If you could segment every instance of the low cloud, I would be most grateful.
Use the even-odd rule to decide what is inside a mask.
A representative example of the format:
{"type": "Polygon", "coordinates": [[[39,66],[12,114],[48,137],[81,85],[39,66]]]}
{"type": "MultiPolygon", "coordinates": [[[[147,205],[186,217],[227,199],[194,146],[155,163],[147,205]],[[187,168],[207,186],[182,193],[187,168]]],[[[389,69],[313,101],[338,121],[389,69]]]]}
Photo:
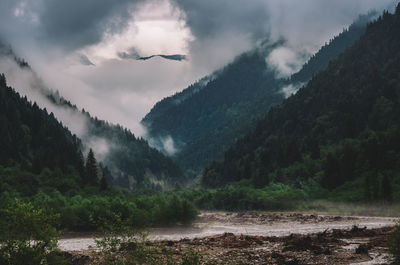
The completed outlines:
{"type": "Polygon", "coordinates": [[[174,156],[178,151],[179,153],[179,149],[176,143],[173,138],[169,135],[167,136],[162,136],[154,138],[146,137],[148,138],[148,142],[150,146],[157,149],[165,154],[169,156],[174,156]]]}
{"type": "Polygon", "coordinates": [[[297,51],[290,47],[284,46],[280,46],[272,51],[267,57],[266,61],[269,66],[275,70],[276,76],[278,78],[286,78],[300,70],[302,66],[307,60],[309,58],[310,54],[305,51],[297,51]]]}
{"type": "Polygon", "coordinates": [[[291,84],[284,86],[281,90],[281,91],[284,95],[286,99],[287,98],[296,93],[305,83],[299,83],[295,84],[291,84]]]}
{"type": "MultiPolygon", "coordinates": [[[[384,8],[393,8],[396,2],[392,0],[307,0],[301,1],[283,0],[129,0],[39,0],[0,0],[0,39],[7,41],[17,52],[19,56],[26,59],[48,87],[54,88],[79,107],[102,119],[120,124],[130,129],[138,136],[146,134],[139,122],[157,101],[178,91],[229,63],[238,55],[255,47],[265,40],[272,42],[283,40],[283,46],[274,51],[266,60],[276,69],[278,76],[287,76],[298,69],[301,64],[322,45],[348,25],[360,14],[376,8],[380,13],[384,8]],[[136,61],[149,55],[152,60],[136,61]],[[191,60],[183,60],[185,55],[191,60]],[[135,46],[136,52],[130,49],[135,46]]],[[[12,73],[7,74],[18,90],[24,85],[17,83],[20,73],[16,72],[14,78],[12,73]]],[[[29,98],[50,109],[50,105],[31,92],[29,98]]],[[[75,122],[69,122],[73,131],[80,131],[75,122]]]]}
{"type": "Polygon", "coordinates": [[[51,94],[58,103],[58,92],[55,92],[46,87],[43,81],[32,71],[28,68],[21,68],[16,62],[12,55],[0,56],[0,73],[4,73],[6,77],[8,85],[15,89],[21,96],[26,96],[30,101],[35,102],[42,108],[46,108],[49,113],[53,113],[56,118],[74,134],[78,136],[82,141],[84,154],[88,152],[90,148],[94,151],[98,160],[103,162],[113,145],[107,139],[91,135],[90,130],[90,123],[89,118],[78,110],[66,106],[54,104],[48,97],[51,94]]]}
{"type": "Polygon", "coordinates": [[[171,136],[168,136],[162,140],[163,148],[168,155],[173,156],[177,151],[176,147],[175,146],[174,142],[171,136]]]}
{"type": "Polygon", "coordinates": [[[89,148],[91,148],[95,154],[98,161],[105,161],[106,158],[110,151],[115,145],[114,143],[110,143],[107,139],[93,136],[88,136],[85,140],[85,148],[84,152],[86,155],[89,151],[89,148]]]}

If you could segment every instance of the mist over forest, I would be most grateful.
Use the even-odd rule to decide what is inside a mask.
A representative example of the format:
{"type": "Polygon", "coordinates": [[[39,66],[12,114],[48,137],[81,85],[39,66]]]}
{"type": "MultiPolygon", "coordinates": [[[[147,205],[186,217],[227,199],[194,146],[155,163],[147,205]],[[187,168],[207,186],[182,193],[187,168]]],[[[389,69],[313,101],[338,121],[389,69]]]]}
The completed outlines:
{"type": "Polygon", "coordinates": [[[99,0],[0,0],[0,265],[79,264],[181,264],[331,264],[398,263],[400,259],[400,125],[400,4],[393,0],[341,0],[335,1],[247,0],[123,0],[119,1],[99,0]]]}

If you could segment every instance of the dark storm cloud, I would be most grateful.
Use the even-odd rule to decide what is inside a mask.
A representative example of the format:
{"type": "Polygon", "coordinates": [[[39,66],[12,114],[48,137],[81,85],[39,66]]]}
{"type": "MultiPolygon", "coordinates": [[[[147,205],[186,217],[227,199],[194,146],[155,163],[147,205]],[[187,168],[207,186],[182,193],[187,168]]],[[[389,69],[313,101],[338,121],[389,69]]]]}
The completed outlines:
{"type": "Polygon", "coordinates": [[[191,29],[193,34],[198,38],[202,38],[208,36],[217,35],[224,31],[229,31],[233,30],[237,32],[259,36],[265,33],[267,24],[265,22],[268,15],[268,11],[265,4],[265,0],[216,0],[173,0],[179,7],[184,10],[186,14],[187,24],[191,29]]]}
{"type": "Polygon", "coordinates": [[[115,33],[124,29],[127,22],[131,17],[130,10],[134,4],[140,1],[138,0],[67,0],[44,0],[41,11],[39,9],[40,22],[43,29],[43,35],[51,41],[69,48],[75,48],[100,42],[105,32],[115,33]]]}
{"type": "Polygon", "coordinates": [[[131,19],[132,12],[137,4],[146,0],[1,0],[0,3],[0,34],[12,40],[19,39],[29,36],[44,44],[51,44],[68,51],[76,50],[85,46],[100,42],[105,34],[114,34],[122,31],[131,19]]]}
{"type": "MultiPolygon", "coordinates": [[[[297,25],[296,29],[310,27],[328,27],[338,20],[349,18],[354,19],[355,13],[361,13],[370,8],[380,8],[397,1],[383,0],[305,0],[301,1],[287,0],[171,0],[176,7],[184,11],[187,25],[198,42],[208,39],[237,34],[239,38],[245,36],[252,41],[264,38],[273,29],[297,25]]],[[[88,45],[95,44],[101,41],[105,34],[111,34],[121,32],[132,18],[132,12],[139,3],[147,2],[150,0],[0,0],[0,34],[12,39],[22,40],[27,35],[39,40],[44,44],[51,44],[68,51],[76,50],[88,45]]]]}
{"type": "Polygon", "coordinates": [[[195,38],[190,44],[190,56],[199,69],[203,64],[205,69],[210,69],[220,67],[229,62],[237,54],[253,48],[259,43],[266,41],[272,43],[281,40],[285,41],[285,49],[288,53],[283,54],[285,58],[295,61],[275,60],[275,64],[287,66],[294,65],[301,66],[308,57],[317,51],[320,46],[349,25],[360,15],[374,9],[380,12],[384,9],[392,8],[397,0],[275,0],[170,0],[183,11],[186,24],[190,29],[195,38]]]}
{"type": "Polygon", "coordinates": [[[389,8],[397,1],[391,0],[308,0],[297,1],[293,0],[203,0],[172,0],[179,8],[183,9],[186,15],[187,24],[191,29],[193,34],[199,38],[217,36],[225,31],[231,31],[241,34],[247,34],[254,38],[265,37],[273,28],[290,25],[291,26],[298,26],[297,29],[307,30],[307,27],[318,27],[331,26],[333,22],[337,22],[343,19],[345,23],[354,19],[356,15],[363,13],[371,9],[378,9],[389,8]]]}

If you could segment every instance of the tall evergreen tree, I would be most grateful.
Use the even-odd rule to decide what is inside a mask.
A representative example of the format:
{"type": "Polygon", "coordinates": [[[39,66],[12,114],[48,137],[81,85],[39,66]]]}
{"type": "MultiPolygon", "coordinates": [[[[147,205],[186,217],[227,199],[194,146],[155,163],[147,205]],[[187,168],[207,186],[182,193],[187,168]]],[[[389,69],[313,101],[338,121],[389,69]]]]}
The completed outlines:
{"type": "Polygon", "coordinates": [[[90,149],[86,160],[85,171],[85,183],[86,185],[97,186],[98,184],[98,171],[97,162],[96,160],[92,149],[90,149]]]}

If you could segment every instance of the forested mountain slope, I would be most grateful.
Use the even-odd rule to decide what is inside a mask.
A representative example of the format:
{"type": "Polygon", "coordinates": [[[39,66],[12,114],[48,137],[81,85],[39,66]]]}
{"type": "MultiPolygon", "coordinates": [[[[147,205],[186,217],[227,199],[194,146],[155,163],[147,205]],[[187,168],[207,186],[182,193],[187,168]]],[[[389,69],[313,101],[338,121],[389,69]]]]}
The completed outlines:
{"type": "Polygon", "coordinates": [[[270,110],[267,116],[257,123],[256,127],[226,152],[223,161],[213,163],[204,173],[203,183],[207,186],[219,186],[243,179],[252,179],[254,185],[263,186],[271,182],[296,183],[312,180],[328,189],[334,189],[345,184],[361,187],[366,198],[384,196],[389,193],[377,190],[381,188],[388,190],[393,182],[399,183],[400,160],[400,5],[394,14],[384,13],[378,20],[368,26],[364,36],[335,60],[329,64],[328,68],[312,78],[308,84],[278,106],[270,110]]]}
{"type": "Polygon", "coordinates": [[[54,116],[41,109],[34,103],[29,102],[27,98],[23,98],[11,88],[7,86],[5,76],[0,74],[0,165],[4,167],[11,167],[18,166],[28,171],[35,173],[39,173],[45,168],[54,169],[58,168],[67,173],[75,172],[80,173],[83,164],[80,140],[74,136],[56,120],[54,116]]]}
{"type": "Polygon", "coordinates": [[[313,75],[326,68],[331,61],[335,59],[343,52],[349,47],[359,40],[360,38],[365,32],[367,24],[371,22],[378,17],[378,13],[376,11],[372,11],[367,14],[358,16],[360,17],[340,34],[336,36],[321,48],[316,54],[312,56],[299,72],[296,73],[291,76],[290,81],[293,83],[299,82],[304,83],[310,80],[313,75]]]}
{"type": "Polygon", "coordinates": [[[268,70],[265,60],[265,54],[261,51],[253,51],[240,56],[234,62],[223,69],[217,76],[206,83],[202,82],[189,87],[186,91],[198,90],[182,100],[178,98],[181,93],[168,100],[172,103],[160,113],[156,113],[166,101],[157,104],[151,112],[144,118],[143,122],[149,130],[150,135],[155,138],[167,138],[171,136],[178,151],[175,157],[177,162],[185,169],[191,169],[195,172],[201,170],[203,165],[220,156],[223,150],[227,148],[241,132],[244,132],[251,122],[252,117],[256,117],[270,107],[281,102],[284,97],[279,91],[278,83],[273,70],[268,70]],[[261,108],[254,108],[262,98],[266,104],[261,108]],[[251,109],[255,110],[251,116],[251,109]]]}
{"type": "MultiPolygon", "coordinates": [[[[180,168],[174,162],[159,151],[150,147],[144,139],[138,138],[129,130],[118,125],[103,121],[91,116],[88,112],[78,110],[76,106],[59,95],[59,93],[47,88],[27,62],[15,55],[11,48],[0,44],[0,60],[5,60],[10,59],[18,65],[20,71],[28,71],[30,74],[31,89],[35,89],[46,99],[48,104],[57,109],[67,109],[63,116],[70,115],[74,119],[78,117],[80,121],[84,121],[85,125],[85,133],[78,136],[81,140],[80,150],[86,151],[90,148],[96,149],[97,144],[105,144],[108,150],[100,162],[110,170],[108,177],[109,184],[113,184],[128,188],[138,188],[169,187],[174,186],[176,182],[180,182],[184,180],[183,174],[180,168]]],[[[7,152],[3,155],[7,158],[7,152]]],[[[40,155],[36,158],[40,161],[40,155]]]]}
{"type": "Polygon", "coordinates": [[[241,55],[226,67],[210,76],[203,79],[180,92],[157,103],[142,122],[147,128],[150,137],[162,150],[165,140],[173,141],[176,153],[172,154],[176,162],[190,174],[197,174],[208,164],[213,160],[223,158],[223,152],[254,125],[256,119],[266,115],[271,107],[282,102],[286,98],[281,88],[291,86],[293,90],[307,82],[315,74],[327,67],[328,63],[356,41],[364,33],[367,23],[377,15],[373,12],[367,15],[362,16],[347,29],[333,39],[323,47],[308,61],[300,71],[287,80],[277,78],[274,68],[268,65],[265,59],[274,48],[279,47],[283,43],[277,43],[270,45],[265,45],[253,51],[241,55]]]}

